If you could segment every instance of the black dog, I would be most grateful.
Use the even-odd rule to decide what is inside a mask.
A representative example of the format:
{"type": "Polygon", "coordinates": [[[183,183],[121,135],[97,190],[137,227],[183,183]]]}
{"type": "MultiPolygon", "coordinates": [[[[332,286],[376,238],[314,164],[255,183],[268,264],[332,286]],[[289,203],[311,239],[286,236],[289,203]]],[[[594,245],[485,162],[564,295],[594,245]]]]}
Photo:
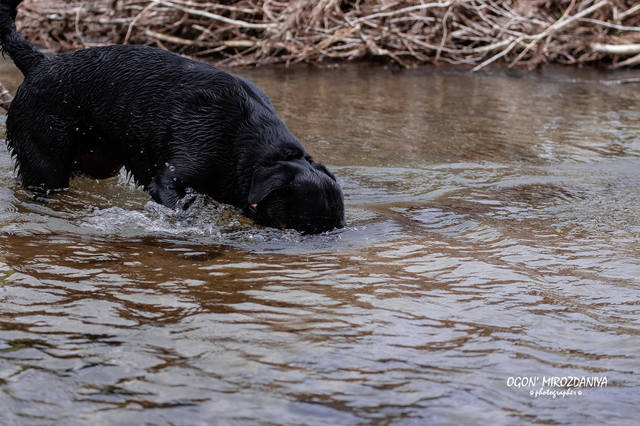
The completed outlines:
{"type": "Polygon", "coordinates": [[[21,37],[15,26],[16,7],[22,0],[0,0],[0,44],[26,77],[10,108],[7,120],[7,142],[15,160],[23,185],[36,193],[44,195],[67,188],[71,175],[79,173],[98,178],[114,176],[123,165],[138,184],[144,187],[156,202],[174,208],[189,188],[240,208],[257,223],[273,227],[289,227],[307,233],[317,233],[344,226],[343,196],[334,176],[322,165],[313,160],[276,114],[266,94],[252,82],[210,66],[153,47],[120,45],[92,48],[48,58],[21,37]]]}

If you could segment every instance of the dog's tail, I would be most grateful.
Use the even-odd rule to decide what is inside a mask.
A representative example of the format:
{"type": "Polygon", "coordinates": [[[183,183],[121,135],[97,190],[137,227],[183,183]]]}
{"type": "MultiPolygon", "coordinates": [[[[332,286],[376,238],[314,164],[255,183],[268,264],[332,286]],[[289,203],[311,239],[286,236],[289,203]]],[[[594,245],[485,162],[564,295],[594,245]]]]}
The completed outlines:
{"type": "Polygon", "coordinates": [[[23,38],[18,32],[15,25],[15,20],[17,12],[16,8],[22,0],[0,0],[0,47],[2,54],[7,53],[25,76],[35,67],[45,59],[45,56],[23,38]]]}

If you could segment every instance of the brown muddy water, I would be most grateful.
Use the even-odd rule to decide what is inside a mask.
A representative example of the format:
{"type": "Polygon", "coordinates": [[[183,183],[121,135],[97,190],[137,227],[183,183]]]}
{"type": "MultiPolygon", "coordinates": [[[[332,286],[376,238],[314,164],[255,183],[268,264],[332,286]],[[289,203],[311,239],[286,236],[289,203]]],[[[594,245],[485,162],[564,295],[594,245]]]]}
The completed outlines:
{"type": "MultiPolygon", "coordinates": [[[[128,182],[125,175],[102,182],[76,178],[70,190],[45,203],[35,201],[16,182],[7,148],[0,147],[0,422],[4,424],[515,424],[637,424],[640,398],[640,86],[602,82],[618,75],[557,73],[475,75],[428,70],[393,73],[384,69],[355,67],[335,70],[269,69],[239,71],[265,88],[284,120],[317,159],[329,165],[339,177],[346,195],[348,228],[316,237],[254,227],[234,210],[201,197],[187,213],[175,213],[149,201],[148,195],[128,182]]],[[[0,76],[7,84],[20,76],[6,68],[0,76]]]]}

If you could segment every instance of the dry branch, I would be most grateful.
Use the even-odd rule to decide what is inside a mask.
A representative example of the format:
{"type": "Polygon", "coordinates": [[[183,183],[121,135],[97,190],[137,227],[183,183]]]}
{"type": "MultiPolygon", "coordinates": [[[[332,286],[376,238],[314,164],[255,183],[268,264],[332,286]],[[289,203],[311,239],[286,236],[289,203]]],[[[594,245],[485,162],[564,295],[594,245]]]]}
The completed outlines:
{"type": "Polygon", "coordinates": [[[496,61],[531,67],[544,63],[608,63],[614,66],[634,66],[638,61],[618,59],[620,55],[638,53],[632,46],[640,43],[640,7],[635,0],[359,0],[230,0],[219,3],[202,0],[97,0],[93,1],[25,0],[19,14],[19,27],[27,38],[57,52],[110,43],[153,44],[227,65],[254,65],[274,63],[315,62],[326,60],[363,60],[381,58],[405,66],[424,63],[467,64],[478,70],[496,61]]]}
{"type": "Polygon", "coordinates": [[[594,43],[591,48],[596,52],[605,53],[613,55],[629,55],[640,54],[640,44],[616,45],[610,45],[598,43],[594,43]]]}

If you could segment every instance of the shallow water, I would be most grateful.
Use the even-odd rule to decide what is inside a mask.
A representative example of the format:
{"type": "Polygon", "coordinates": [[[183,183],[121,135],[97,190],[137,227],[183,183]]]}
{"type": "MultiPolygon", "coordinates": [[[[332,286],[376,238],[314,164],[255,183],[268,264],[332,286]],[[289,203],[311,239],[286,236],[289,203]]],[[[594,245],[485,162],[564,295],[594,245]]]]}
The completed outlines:
{"type": "MultiPolygon", "coordinates": [[[[148,195],[128,182],[125,175],[101,182],[76,178],[70,190],[45,203],[35,201],[16,182],[7,149],[0,151],[0,424],[164,424],[257,423],[330,424],[519,423],[634,424],[640,409],[640,241],[640,86],[605,83],[617,75],[560,72],[477,75],[428,70],[394,73],[380,68],[350,67],[336,70],[299,69],[240,70],[264,88],[285,121],[317,160],[324,162],[338,175],[346,196],[347,229],[317,236],[257,228],[231,208],[200,197],[188,212],[179,214],[150,202],[148,195]],[[589,386],[572,387],[567,377],[598,379],[589,386]]],[[[19,78],[14,70],[0,72],[2,80],[19,78]]]]}

